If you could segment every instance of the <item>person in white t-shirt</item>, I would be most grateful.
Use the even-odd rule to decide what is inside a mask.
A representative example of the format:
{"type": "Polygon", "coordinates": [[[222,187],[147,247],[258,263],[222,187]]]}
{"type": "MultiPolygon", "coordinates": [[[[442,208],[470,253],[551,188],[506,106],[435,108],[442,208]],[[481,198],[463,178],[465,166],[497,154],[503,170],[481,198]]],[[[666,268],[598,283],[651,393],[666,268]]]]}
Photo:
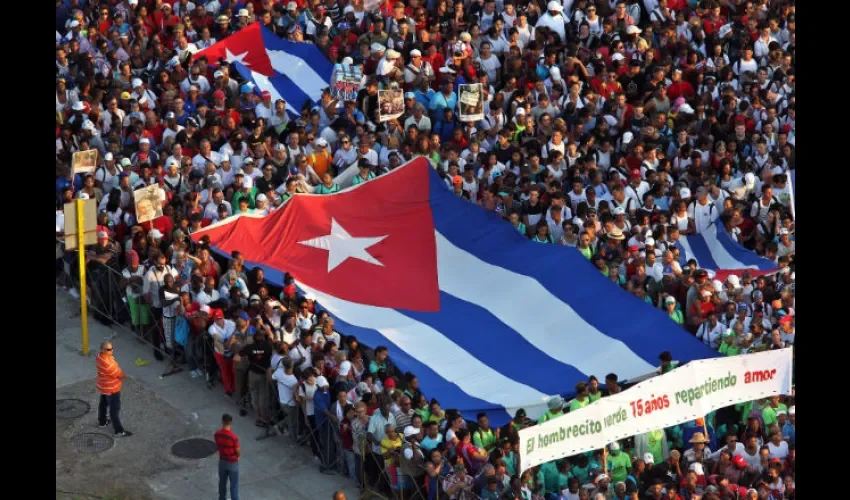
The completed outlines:
{"type": "Polygon", "coordinates": [[[297,404],[295,394],[298,389],[298,381],[294,374],[294,361],[288,357],[284,357],[278,366],[272,366],[273,370],[272,378],[277,384],[279,402],[284,412],[286,425],[290,437],[297,438],[297,425],[298,421],[297,404]]]}
{"type": "Polygon", "coordinates": [[[696,233],[699,234],[707,230],[717,219],[719,215],[719,211],[714,204],[708,198],[708,190],[704,187],[698,187],[696,194],[696,200],[691,202],[688,208],[688,218],[693,221],[696,233]]]}

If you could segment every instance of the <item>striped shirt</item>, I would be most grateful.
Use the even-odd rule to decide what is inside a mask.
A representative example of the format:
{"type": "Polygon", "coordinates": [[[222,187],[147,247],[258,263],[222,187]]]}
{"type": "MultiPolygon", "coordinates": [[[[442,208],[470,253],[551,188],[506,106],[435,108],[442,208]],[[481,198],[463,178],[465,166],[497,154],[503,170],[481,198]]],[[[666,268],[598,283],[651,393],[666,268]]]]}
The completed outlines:
{"type": "Polygon", "coordinates": [[[231,463],[238,463],[238,458],[237,450],[239,447],[239,441],[237,436],[229,429],[222,428],[215,433],[214,437],[220,456],[220,460],[231,463]]]}
{"type": "Polygon", "coordinates": [[[97,377],[96,384],[98,392],[105,395],[111,395],[120,392],[122,385],[122,379],[123,373],[115,360],[111,354],[99,353],[96,358],[97,377]]]}

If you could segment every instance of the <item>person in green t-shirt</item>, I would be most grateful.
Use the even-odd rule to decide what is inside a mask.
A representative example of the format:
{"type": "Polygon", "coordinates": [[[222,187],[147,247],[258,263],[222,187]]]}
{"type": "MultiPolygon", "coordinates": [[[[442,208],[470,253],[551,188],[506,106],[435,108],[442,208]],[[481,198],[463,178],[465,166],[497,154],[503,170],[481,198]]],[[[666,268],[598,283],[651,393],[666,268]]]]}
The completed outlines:
{"type": "Polygon", "coordinates": [[[631,460],[628,454],[622,452],[619,443],[615,441],[608,446],[610,453],[607,458],[607,470],[613,484],[621,481],[625,482],[625,481],[629,474],[632,464],[631,460]]]}
{"type": "Polygon", "coordinates": [[[719,353],[727,356],[731,356],[739,354],[741,349],[737,344],[733,330],[725,330],[721,335],[721,344],[718,350],[719,353]]]}
{"type": "Polygon", "coordinates": [[[559,469],[557,488],[555,491],[560,494],[561,491],[568,488],[569,481],[572,477],[570,470],[571,470],[571,466],[569,460],[563,459],[558,465],[558,471],[559,469]]]}
{"type": "Polygon", "coordinates": [[[684,321],[683,315],[681,311],[677,306],[677,303],[675,298],[671,296],[667,296],[664,300],[665,300],[665,309],[671,319],[677,323],[677,324],[682,325],[684,321]]]}
{"type": "Polygon", "coordinates": [[[787,413],[787,406],[780,402],[780,396],[772,396],[768,398],[769,404],[766,405],[762,411],[762,418],[764,422],[765,428],[769,428],[772,425],[778,423],[777,413],[781,411],[787,413]]]}
{"type": "Polygon", "coordinates": [[[588,393],[589,403],[592,403],[602,398],[602,393],[599,389],[599,382],[595,375],[591,375],[588,381],[588,393]]]}
{"type": "Polygon", "coordinates": [[[541,424],[549,420],[560,417],[564,415],[563,410],[564,401],[562,397],[556,395],[552,397],[547,401],[548,411],[542,415],[538,421],[538,424],[541,424]]]}
{"type": "Polygon", "coordinates": [[[659,355],[659,359],[661,363],[661,366],[659,370],[660,373],[663,374],[673,370],[678,366],[678,362],[673,361],[672,354],[668,351],[664,351],[659,355]]]}
{"type": "Polygon", "coordinates": [[[489,428],[489,421],[486,413],[482,412],[477,414],[477,420],[479,427],[473,434],[473,443],[476,447],[485,449],[489,455],[494,450],[500,434],[500,429],[496,428],[495,432],[489,428]]]}
{"type": "Polygon", "coordinates": [[[582,381],[577,383],[575,387],[576,397],[571,401],[569,406],[570,412],[586,407],[590,403],[588,387],[587,383],[582,381]]]}

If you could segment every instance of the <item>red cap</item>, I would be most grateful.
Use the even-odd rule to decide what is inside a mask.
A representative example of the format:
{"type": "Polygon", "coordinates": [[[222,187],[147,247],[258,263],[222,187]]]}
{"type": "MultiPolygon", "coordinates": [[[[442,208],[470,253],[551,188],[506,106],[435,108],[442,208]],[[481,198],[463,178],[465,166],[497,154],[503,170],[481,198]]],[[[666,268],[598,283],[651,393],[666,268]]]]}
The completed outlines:
{"type": "Polygon", "coordinates": [[[219,89],[213,92],[213,97],[217,99],[225,99],[225,93],[221,90],[219,89]]]}
{"type": "Polygon", "coordinates": [[[640,178],[641,176],[641,174],[640,169],[632,169],[630,172],[630,176],[633,178],[640,178]]]}
{"type": "Polygon", "coordinates": [[[791,124],[786,124],[781,127],[781,131],[787,134],[788,133],[792,130],[792,128],[791,124]]]}
{"type": "Polygon", "coordinates": [[[735,466],[742,469],[746,467],[746,462],[742,455],[737,455],[733,457],[732,462],[735,466]]]}
{"type": "Polygon", "coordinates": [[[222,319],[224,318],[223,311],[220,309],[214,309],[211,315],[213,320],[218,319],[222,319]]]}
{"type": "Polygon", "coordinates": [[[270,100],[271,98],[271,94],[270,92],[266,90],[267,91],[262,91],[261,96],[263,100],[270,100]]]}
{"type": "Polygon", "coordinates": [[[283,289],[284,296],[291,298],[295,297],[296,293],[296,288],[294,284],[290,284],[286,286],[283,289]]]}
{"type": "Polygon", "coordinates": [[[392,378],[388,378],[383,384],[385,388],[395,388],[396,386],[395,380],[392,378]]]}
{"type": "Polygon", "coordinates": [[[630,252],[635,251],[639,251],[639,247],[635,245],[632,245],[628,247],[628,249],[630,252]]]}
{"type": "Polygon", "coordinates": [[[138,159],[140,160],[144,160],[148,158],[148,153],[144,152],[140,152],[138,155],[138,159]]]}
{"type": "Polygon", "coordinates": [[[781,324],[790,323],[792,322],[792,316],[787,314],[780,318],[778,322],[781,324]]]}

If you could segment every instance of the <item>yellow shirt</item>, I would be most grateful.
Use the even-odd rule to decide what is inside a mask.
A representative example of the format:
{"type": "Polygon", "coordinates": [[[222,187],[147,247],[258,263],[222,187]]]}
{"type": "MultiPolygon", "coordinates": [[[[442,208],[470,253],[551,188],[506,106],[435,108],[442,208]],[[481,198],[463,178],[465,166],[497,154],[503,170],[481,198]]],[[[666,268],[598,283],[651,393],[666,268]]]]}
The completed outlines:
{"type": "Polygon", "coordinates": [[[395,457],[391,456],[388,457],[387,454],[392,450],[401,448],[402,444],[401,438],[399,434],[396,434],[396,439],[392,440],[386,435],[381,441],[381,452],[385,457],[384,459],[387,466],[396,464],[397,459],[395,457]]]}

